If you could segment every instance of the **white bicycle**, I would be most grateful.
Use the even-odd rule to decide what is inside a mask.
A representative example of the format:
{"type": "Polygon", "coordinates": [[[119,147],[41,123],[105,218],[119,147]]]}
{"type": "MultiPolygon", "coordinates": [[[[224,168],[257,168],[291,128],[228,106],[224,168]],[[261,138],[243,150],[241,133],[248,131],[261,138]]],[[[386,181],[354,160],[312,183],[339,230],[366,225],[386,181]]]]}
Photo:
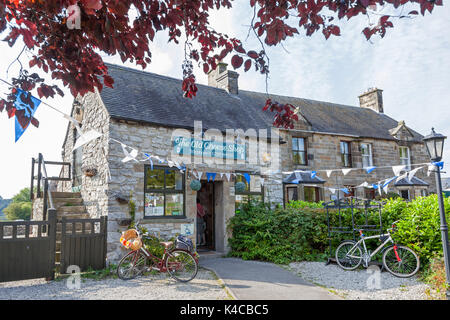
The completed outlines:
{"type": "Polygon", "coordinates": [[[382,248],[384,252],[382,258],[382,262],[385,269],[396,277],[406,278],[415,275],[418,271],[420,267],[420,261],[418,255],[411,249],[405,246],[396,244],[392,238],[396,225],[397,221],[392,224],[392,228],[387,230],[387,234],[376,235],[372,236],[365,236],[362,230],[359,230],[360,234],[360,240],[356,242],[351,240],[345,240],[336,248],[336,261],[339,266],[345,270],[354,270],[362,264],[367,269],[371,260],[382,248]],[[366,245],[365,240],[378,238],[383,243],[372,252],[368,251],[366,245]],[[388,247],[384,247],[390,243],[392,244],[388,247]]]}

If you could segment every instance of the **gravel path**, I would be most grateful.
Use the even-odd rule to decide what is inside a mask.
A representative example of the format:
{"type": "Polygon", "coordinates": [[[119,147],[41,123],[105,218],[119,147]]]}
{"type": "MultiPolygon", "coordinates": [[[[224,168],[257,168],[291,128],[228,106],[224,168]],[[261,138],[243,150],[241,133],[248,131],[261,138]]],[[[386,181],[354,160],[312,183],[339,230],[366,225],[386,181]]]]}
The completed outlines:
{"type": "Polygon", "coordinates": [[[327,266],[322,262],[296,262],[289,265],[288,269],[304,279],[327,288],[332,292],[346,299],[355,300],[425,300],[434,297],[435,295],[427,284],[419,281],[416,276],[409,278],[398,278],[386,272],[377,273],[374,269],[367,270],[363,269],[352,271],[345,271],[338,266],[331,264],[327,266]],[[376,275],[380,275],[379,279],[376,275]]]}
{"type": "Polygon", "coordinates": [[[19,281],[4,283],[0,283],[0,300],[20,299],[35,300],[109,300],[113,299],[126,300],[217,300],[231,299],[224,289],[215,274],[208,270],[200,269],[195,279],[187,283],[181,283],[172,279],[165,274],[150,275],[127,281],[112,278],[100,280],[82,279],[81,285],[79,289],[69,289],[67,285],[67,280],[65,279],[48,282],[42,279],[19,281]]]}

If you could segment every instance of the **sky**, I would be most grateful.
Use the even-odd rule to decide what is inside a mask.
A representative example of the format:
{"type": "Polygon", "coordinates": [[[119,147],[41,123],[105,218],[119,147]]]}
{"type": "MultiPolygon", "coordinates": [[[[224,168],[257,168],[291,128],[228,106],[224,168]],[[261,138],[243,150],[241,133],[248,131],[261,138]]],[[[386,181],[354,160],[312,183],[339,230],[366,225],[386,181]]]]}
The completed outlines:
{"type": "MultiPolygon", "coordinates": [[[[355,18],[350,21],[344,20],[338,23],[341,28],[341,36],[325,40],[321,32],[307,38],[303,33],[287,41],[281,46],[266,48],[270,58],[269,93],[299,97],[355,106],[359,105],[358,96],[369,88],[376,87],[383,90],[384,113],[397,120],[404,120],[407,126],[424,135],[429,135],[432,126],[438,132],[450,137],[450,37],[447,31],[449,26],[450,6],[435,7],[434,13],[412,19],[394,19],[394,28],[389,30],[383,39],[376,37],[369,43],[361,32],[368,22],[365,18],[355,18]]],[[[0,197],[10,198],[21,189],[30,186],[31,159],[41,153],[48,162],[61,160],[62,145],[65,137],[67,122],[61,115],[42,104],[34,115],[40,122],[39,128],[30,126],[18,142],[14,143],[14,119],[8,119],[6,112],[0,113],[0,197]]],[[[234,1],[233,8],[213,13],[211,19],[214,29],[242,39],[245,48],[261,50],[257,41],[252,35],[246,38],[252,14],[247,1],[234,1]]],[[[147,67],[146,71],[182,79],[183,46],[167,43],[167,34],[158,34],[151,46],[153,62],[147,67]]],[[[9,48],[6,43],[0,41],[0,78],[9,80],[18,74],[19,66],[16,62],[8,68],[23,47],[19,40],[14,48],[9,48]]],[[[252,69],[246,73],[239,69],[239,89],[265,92],[265,78],[252,69]]],[[[46,102],[64,112],[70,113],[73,97],[67,89],[65,98],[45,99],[46,102]]],[[[198,83],[207,84],[207,76],[196,66],[195,73],[198,83]]],[[[444,161],[450,164],[450,140],[445,144],[444,161]]],[[[113,63],[122,64],[120,58],[103,55],[104,60],[113,63]]],[[[59,174],[60,167],[48,167],[50,176],[59,174]]],[[[7,92],[7,86],[0,84],[0,95],[7,92]]],[[[21,59],[26,67],[28,60],[26,55],[21,59]]],[[[140,68],[126,62],[129,67],[140,68]]],[[[450,172],[443,175],[450,177],[450,172]]]]}

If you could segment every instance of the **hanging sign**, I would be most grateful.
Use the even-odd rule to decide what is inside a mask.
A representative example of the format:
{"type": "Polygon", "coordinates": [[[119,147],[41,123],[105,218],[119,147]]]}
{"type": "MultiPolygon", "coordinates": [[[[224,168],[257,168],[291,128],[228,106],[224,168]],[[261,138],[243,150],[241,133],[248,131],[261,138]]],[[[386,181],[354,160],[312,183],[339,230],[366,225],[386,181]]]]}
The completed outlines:
{"type": "Polygon", "coordinates": [[[180,155],[188,155],[209,157],[218,158],[241,160],[246,160],[246,148],[245,144],[233,144],[222,142],[209,141],[183,137],[175,137],[173,141],[173,150],[176,154],[180,155]]]}

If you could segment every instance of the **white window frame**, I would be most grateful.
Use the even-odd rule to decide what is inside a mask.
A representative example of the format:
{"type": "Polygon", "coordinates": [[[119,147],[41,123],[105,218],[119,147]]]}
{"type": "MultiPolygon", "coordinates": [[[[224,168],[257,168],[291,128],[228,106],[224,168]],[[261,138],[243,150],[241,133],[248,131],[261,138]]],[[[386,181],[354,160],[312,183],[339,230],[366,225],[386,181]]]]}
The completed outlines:
{"type": "Polygon", "coordinates": [[[406,170],[411,170],[411,162],[410,149],[409,147],[405,147],[401,146],[402,147],[399,147],[399,153],[400,161],[402,165],[406,165],[406,170]],[[406,153],[407,153],[406,157],[402,157],[401,155],[401,151],[402,149],[406,149],[406,153]],[[404,163],[405,162],[407,163],[404,163]]]}
{"type": "Polygon", "coordinates": [[[363,167],[368,167],[373,166],[373,159],[372,148],[372,144],[370,143],[361,143],[361,149],[362,163],[363,167]],[[368,154],[366,155],[362,154],[363,146],[367,146],[368,154]],[[364,165],[364,158],[368,158],[369,160],[369,164],[368,165],[364,165]]]}

